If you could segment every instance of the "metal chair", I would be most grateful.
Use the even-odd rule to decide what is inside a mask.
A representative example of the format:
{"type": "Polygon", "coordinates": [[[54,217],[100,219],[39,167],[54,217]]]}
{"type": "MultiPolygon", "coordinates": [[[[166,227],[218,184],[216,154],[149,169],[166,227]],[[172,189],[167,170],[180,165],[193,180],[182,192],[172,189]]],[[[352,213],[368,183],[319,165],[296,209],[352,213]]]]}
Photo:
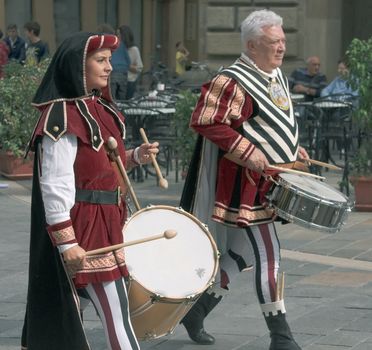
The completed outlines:
{"type": "MultiPolygon", "coordinates": [[[[299,128],[299,139],[300,145],[306,149],[311,159],[320,159],[322,150],[321,149],[320,136],[321,126],[321,122],[323,113],[321,109],[311,104],[305,102],[303,103],[294,103],[294,112],[299,128]]],[[[315,165],[311,165],[309,170],[313,173],[320,175],[321,173],[321,168],[315,165]]]]}

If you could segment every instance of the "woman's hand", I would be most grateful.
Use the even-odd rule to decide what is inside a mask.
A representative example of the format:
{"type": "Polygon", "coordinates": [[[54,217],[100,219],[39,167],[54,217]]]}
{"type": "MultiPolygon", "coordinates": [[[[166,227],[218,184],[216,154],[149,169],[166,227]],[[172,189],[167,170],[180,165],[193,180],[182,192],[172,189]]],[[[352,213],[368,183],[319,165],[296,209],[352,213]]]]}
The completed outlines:
{"type": "Polygon", "coordinates": [[[62,253],[65,263],[70,267],[76,268],[77,269],[82,266],[83,266],[85,259],[85,254],[86,254],[85,250],[78,245],[75,245],[64,252],[62,253]]]}
{"type": "Polygon", "coordinates": [[[141,164],[144,164],[151,163],[151,159],[150,154],[152,154],[156,155],[159,151],[158,146],[159,148],[159,143],[157,142],[153,142],[155,143],[144,143],[139,146],[138,151],[138,157],[141,164]]]}

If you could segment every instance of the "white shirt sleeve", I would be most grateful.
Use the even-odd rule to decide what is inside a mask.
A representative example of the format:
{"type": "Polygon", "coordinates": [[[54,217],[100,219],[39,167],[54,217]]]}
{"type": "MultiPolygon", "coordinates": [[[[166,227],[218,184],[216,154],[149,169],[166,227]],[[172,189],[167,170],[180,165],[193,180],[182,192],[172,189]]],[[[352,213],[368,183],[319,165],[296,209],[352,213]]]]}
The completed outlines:
{"type": "Polygon", "coordinates": [[[70,219],[70,211],[75,203],[75,185],[74,166],[77,150],[77,137],[73,135],[69,134],[63,136],[56,142],[45,135],[42,140],[42,154],[40,182],[46,217],[46,222],[51,225],[66,221],[70,219]]]}

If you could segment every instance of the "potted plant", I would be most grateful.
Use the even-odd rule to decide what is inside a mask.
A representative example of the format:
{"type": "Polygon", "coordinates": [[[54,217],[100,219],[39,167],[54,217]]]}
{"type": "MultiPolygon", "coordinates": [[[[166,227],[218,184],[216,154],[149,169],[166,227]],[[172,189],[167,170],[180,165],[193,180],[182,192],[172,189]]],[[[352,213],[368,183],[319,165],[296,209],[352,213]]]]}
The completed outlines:
{"type": "Polygon", "coordinates": [[[177,132],[177,138],[175,142],[175,146],[178,158],[181,163],[181,177],[184,179],[186,175],[188,168],[192,155],[196,140],[196,133],[189,127],[190,119],[193,110],[196,104],[199,95],[194,94],[191,90],[184,90],[180,92],[180,96],[176,103],[176,110],[173,122],[176,128],[177,132]]]}
{"type": "Polygon", "coordinates": [[[359,132],[357,152],[351,161],[351,175],[350,180],[355,190],[355,209],[362,211],[372,211],[372,37],[366,40],[353,39],[346,52],[349,63],[349,67],[350,71],[349,80],[351,86],[358,89],[359,95],[358,103],[353,115],[356,128],[359,132]]]}
{"type": "Polygon", "coordinates": [[[32,176],[32,165],[31,159],[24,159],[24,153],[39,115],[38,111],[31,104],[32,99],[47,68],[50,60],[44,60],[38,65],[27,65],[21,66],[19,63],[11,62],[4,67],[5,76],[0,81],[0,174],[11,179],[16,178],[26,178],[32,176]]]}

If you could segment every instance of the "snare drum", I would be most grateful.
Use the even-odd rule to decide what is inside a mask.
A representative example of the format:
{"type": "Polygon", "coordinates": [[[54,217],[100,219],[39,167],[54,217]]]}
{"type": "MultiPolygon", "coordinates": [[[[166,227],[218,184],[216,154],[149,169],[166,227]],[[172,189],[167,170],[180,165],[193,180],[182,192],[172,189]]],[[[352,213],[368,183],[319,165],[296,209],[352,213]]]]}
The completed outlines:
{"type": "Polygon", "coordinates": [[[206,226],[193,216],[181,209],[168,206],[159,205],[145,208],[138,211],[127,221],[123,229],[126,241],[144,238],[162,233],[167,230],[174,230],[178,233],[173,239],[160,239],[125,247],[125,257],[130,277],[128,289],[129,304],[132,324],[137,338],[141,340],[154,339],[171,333],[201,294],[214,282],[218,267],[218,254],[216,245],[206,226]]]}
{"type": "Polygon", "coordinates": [[[308,228],[313,228],[332,233],[339,231],[346,220],[348,212],[350,212],[352,207],[346,196],[340,192],[328,185],[312,178],[300,175],[285,173],[281,173],[275,181],[272,189],[267,196],[270,204],[281,218],[308,228]]]}

